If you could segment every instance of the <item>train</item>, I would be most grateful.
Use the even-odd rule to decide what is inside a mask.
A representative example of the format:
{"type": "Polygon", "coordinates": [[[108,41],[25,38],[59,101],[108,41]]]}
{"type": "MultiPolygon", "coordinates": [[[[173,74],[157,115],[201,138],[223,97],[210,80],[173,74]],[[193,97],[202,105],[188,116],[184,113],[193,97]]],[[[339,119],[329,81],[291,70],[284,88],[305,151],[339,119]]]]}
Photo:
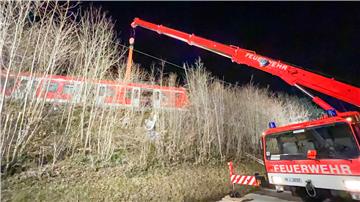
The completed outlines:
{"type": "Polygon", "coordinates": [[[64,103],[78,104],[90,101],[93,95],[96,106],[104,107],[108,106],[115,107],[127,107],[141,109],[157,108],[162,109],[185,109],[188,103],[188,98],[186,89],[182,87],[178,87],[154,85],[142,83],[124,82],[120,82],[112,80],[97,80],[73,77],[72,76],[50,75],[32,74],[28,72],[16,73],[9,73],[2,71],[0,74],[0,88],[4,98],[9,99],[21,100],[28,98],[41,100],[52,103],[64,103]]]}

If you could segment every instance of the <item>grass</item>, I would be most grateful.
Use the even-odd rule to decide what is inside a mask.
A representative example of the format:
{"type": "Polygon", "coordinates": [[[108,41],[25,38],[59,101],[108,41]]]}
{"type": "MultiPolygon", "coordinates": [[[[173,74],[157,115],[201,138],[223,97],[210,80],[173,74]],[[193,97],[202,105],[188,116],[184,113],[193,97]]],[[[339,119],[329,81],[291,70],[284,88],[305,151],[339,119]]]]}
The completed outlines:
{"type": "MultiPolygon", "coordinates": [[[[54,169],[41,171],[37,170],[29,171],[11,176],[2,182],[3,190],[2,189],[3,201],[214,201],[220,199],[230,192],[231,188],[229,184],[229,174],[227,164],[210,163],[206,165],[192,165],[184,164],[173,167],[151,168],[147,170],[130,170],[123,166],[108,166],[94,167],[87,165],[82,165],[71,161],[58,163],[54,169]]],[[[261,169],[258,165],[251,162],[247,162],[236,169],[237,173],[250,174],[261,169]]],[[[251,192],[252,187],[245,187],[237,186],[237,190],[243,193],[251,192]]]]}

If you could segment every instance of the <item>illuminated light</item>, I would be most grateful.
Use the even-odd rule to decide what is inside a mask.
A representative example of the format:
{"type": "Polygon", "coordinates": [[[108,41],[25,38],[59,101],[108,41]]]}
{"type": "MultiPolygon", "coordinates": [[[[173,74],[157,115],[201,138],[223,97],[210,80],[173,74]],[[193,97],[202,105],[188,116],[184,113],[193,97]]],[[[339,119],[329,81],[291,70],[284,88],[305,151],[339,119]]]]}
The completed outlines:
{"type": "Polygon", "coordinates": [[[348,191],[359,192],[360,192],[360,181],[354,180],[345,180],[344,183],[345,187],[348,191]]]}
{"type": "Polygon", "coordinates": [[[293,133],[301,133],[305,132],[305,129],[301,129],[297,130],[294,130],[293,133]]]}
{"type": "Polygon", "coordinates": [[[262,132],[262,136],[266,135],[265,134],[265,132],[262,132]]]}
{"type": "Polygon", "coordinates": [[[284,190],[284,186],[282,186],[276,185],[275,187],[277,192],[283,192],[284,190]]]}
{"type": "Polygon", "coordinates": [[[272,177],[273,184],[282,184],[283,181],[281,177],[277,176],[272,176],[272,177]]]}
{"type": "Polygon", "coordinates": [[[327,115],[331,117],[337,116],[336,110],[334,109],[328,109],[330,110],[326,110],[327,115]]]}
{"type": "Polygon", "coordinates": [[[269,122],[269,128],[276,128],[276,123],[274,122],[269,122]]]}
{"type": "Polygon", "coordinates": [[[348,122],[352,122],[352,117],[347,117],[346,120],[348,122]]]}
{"type": "Polygon", "coordinates": [[[135,39],[132,37],[129,39],[129,44],[134,44],[135,39]]]}

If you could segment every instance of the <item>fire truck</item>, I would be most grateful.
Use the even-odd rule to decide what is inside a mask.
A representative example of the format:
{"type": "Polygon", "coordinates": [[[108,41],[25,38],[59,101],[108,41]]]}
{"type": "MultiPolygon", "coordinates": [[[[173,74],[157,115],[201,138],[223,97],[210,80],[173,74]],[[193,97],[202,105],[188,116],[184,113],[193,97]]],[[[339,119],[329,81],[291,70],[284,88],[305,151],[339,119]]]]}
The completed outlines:
{"type": "Polygon", "coordinates": [[[269,129],[263,132],[261,136],[261,146],[266,173],[267,182],[273,186],[278,191],[289,190],[298,195],[306,201],[319,201],[324,198],[341,196],[345,194],[356,200],[360,200],[360,158],[359,154],[360,142],[360,113],[355,111],[351,112],[340,112],[320,98],[310,93],[309,89],[325,94],[360,108],[360,88],[299,68],[285,62],[257,54],[253,51],[244,49],[231,45],[226,45],[164,26],[155,24],[136,18],[131,24],[134,29],[138,26],[167,36],[226,57],[239,64],[243,64],[271,74],[280,78],[290,85],[296,87],[307,95],[326,112],[326,116],[311,121],[278,127],[274,122],[269,122],[269,129]]]}

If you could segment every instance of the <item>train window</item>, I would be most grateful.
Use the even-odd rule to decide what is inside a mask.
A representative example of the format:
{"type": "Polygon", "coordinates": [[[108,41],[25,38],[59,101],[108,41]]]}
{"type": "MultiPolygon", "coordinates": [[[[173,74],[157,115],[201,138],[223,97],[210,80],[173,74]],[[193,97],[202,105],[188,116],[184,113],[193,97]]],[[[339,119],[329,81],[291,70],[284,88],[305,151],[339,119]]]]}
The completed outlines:
{"type": "Polygon", "coordinates": [[[138,99],[140,95],[140,93],[139,89],[135,88],[134,91],[134,99],[138,99]]]}
{"type": "Polygon", "coordinates": [[[104,86],[100,86],[99,91],[99,96],[104,96],[106,92],[106,87],[104,86]]]}
{"type": "Polygon", "coordinates": [[[160,94],[161,96],[160,91],[155,91],[154,99],[156,100],[160,100],[160,94]]]}
{"type": "Polygon", "coordinates": [[[48,86],[48,90],[47,88],[48,92],[56,92],[58,88],[58,83],[52,82],[50,82],[48,86]]]}
{"type": "Polygon", "coordinates": [[[24,80],[21,80],[19,87],[20,92],[21,91],[24,91],[26,89],[28,82],[28,80],[26,79],[22,79],[24,80]]]}
{"type": "MultiPolygon", "coordinates": [[[[6,89],[9,90],[10,90],[14,87],[15,83],[15,79],[12,77],[8,77],[6,84],[6,89]]],[[[5,84],[6,78],[7,77],[3,76],[1,78],[1,87],[3,88],[5,84]]]]}
{"type": "Polygon", "coordinates": [[[106,95],[109,96],[114,96],[115,95],[115,91],[113,87],[107,87],[107,90],[106,95]]]}
{"type": "Polygon", "coordinates": [[[141,104],[144,106],[150,106],[152,105],[153,91],[149,89],[145,89],[141,91],[141,104]]]}
{"type": "Polygon", "coordinates": [[[38,83],[38,82],[34,80],[32,81],[31,82],[31,86],[30,87],[31,91],[35,91],[37,89],[38,83]]]}
{"type": "Polygon", "coordinates": [[[37,89],[39,84],[38,85],[39,82],[35,80],[33,80],[31,86],[31,90],[34,91],[37,89]]]}
{"type": "Polygon", "coordinates": [[[67,85],[64,85],[63,89],[63,93],[66,94],[73,94],[75,91],[74,85],[70,84],[65,84],[67,85]]]}
{"type": "Polygon", "coordinates": [[[143,90],[141,94],[143,98],[144,97],[151,97],[153,93],[151,90],[143,90]]]}
{"type": "Polygon", "coordinates": [[[132,91],[131,89],[126,89],[126,93],[125,98],[127,99],[131,99],[132,91]]]}
{"type": "Polygon", "coordinates": [[[99,91],[99,96],[113,96],[115,95],[115,91],[112,87],[104,86],[100,86],[99,91]]]}
{"type": "Polygon", "coordinates": [[[13,78],[9,78],[8,81],[7,87],[8,89],[12,89],[15,85],[15,79],[13,78]]]}
{"type": "Polygon", "coordinates": [[[0,84],[3,89],[4,84],[5,86],[6,77],[4,76],[0,76],[0,84]]]}
{"type": "Polygon", "coordinates": [[[173,95],[171,96],[172,95],[168,92],[164,92],[164,91],[160,94],[161,100],[161,102],[165,104],[163,105],[169,105],[171,103],[173,99],[173,95]]]}

